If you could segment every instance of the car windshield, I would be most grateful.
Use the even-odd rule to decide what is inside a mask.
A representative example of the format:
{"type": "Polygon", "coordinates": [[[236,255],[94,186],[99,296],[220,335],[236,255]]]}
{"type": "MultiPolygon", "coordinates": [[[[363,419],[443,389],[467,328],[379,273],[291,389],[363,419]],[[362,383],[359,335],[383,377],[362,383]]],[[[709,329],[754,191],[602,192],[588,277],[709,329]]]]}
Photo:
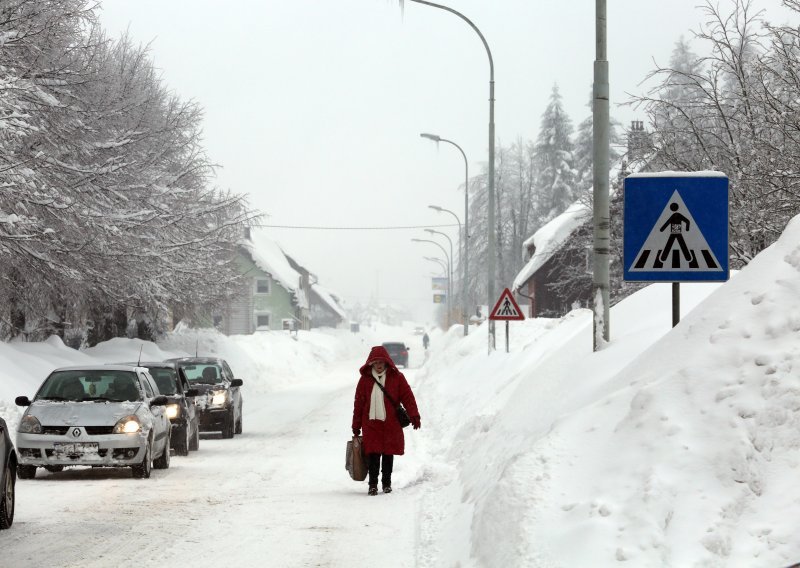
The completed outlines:
{"type": "Polygon", "coordinates": [[[44,382],[34,400],[75,401],[138,401],[142,398],[135,373],[131,371],[113,370],[66,370],[53,372],[44,382]]]}
{"type": "Polygon", "coordinates": [[[401,351],[406,348],[404,347],[406,346],[402,343],[386,343],[382,345],[391,353],[401,351]]]}
{"type": "Polygon", "coordinates": [[[159,368],[149,367],[149,371],[156,383],[160,394],[165,395],[175,395],[177,392],[177,375],[175,370],[171,368],[159,368]]]}
{"type": "Polygon", "coordinates": [[[218,384],[223,382],[221,368],[215,364],[193,364],[182,366],[187,378],[190,383],[199,384],[218,384]]]}

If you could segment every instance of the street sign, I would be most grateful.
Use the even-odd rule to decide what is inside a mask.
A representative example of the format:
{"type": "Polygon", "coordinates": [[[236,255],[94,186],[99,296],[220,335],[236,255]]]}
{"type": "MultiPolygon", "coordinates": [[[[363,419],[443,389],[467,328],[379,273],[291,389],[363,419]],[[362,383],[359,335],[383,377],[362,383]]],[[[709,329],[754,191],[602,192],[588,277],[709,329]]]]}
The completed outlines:
{"type": "Polygon", "coordinates": [[[633,174],[624,180],[624,198],[623,279],[629,281],[676,282],[702,281],[727,281],[729,277],[728,228],[728,178],[720,172],[665,172],[648,174],[633,174]]]}
{"type": "Polygon", "coordinates": [[[446,303],[446,294],[434,294],[433,297],[433,303],[438,304],[446,303]]]}
{"type": "Polygon", "coordinates": [[[490,314],[489,319],[503,321],[519,321],[525,319],[522,311],[514,299],[509,289],[505,288],[496,304],[490,314]]]}

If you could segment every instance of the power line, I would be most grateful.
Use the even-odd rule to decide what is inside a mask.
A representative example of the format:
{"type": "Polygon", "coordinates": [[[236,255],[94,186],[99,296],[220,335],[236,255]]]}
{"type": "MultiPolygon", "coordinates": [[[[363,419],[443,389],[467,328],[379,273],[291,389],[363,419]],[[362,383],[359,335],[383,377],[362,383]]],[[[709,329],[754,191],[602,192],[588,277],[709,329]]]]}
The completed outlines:
{"type": "Polygon", "coordinates": [[[348,227],[304,226],[282,225],[274,225],[260,224],[254,226],[261,228],[275,228],[288,229],[311,230],[396,230],[420,229],[431,228],[448,228],[457,227],[457,224],[437,225],[400,226],[368,227],[348,227]]]}

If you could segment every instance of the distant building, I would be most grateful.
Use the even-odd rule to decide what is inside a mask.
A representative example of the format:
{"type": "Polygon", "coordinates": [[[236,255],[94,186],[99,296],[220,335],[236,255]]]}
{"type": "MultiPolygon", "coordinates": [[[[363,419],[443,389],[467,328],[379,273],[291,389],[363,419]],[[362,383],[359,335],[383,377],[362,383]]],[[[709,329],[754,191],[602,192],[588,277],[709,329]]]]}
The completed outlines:
{"type": "Polygon", "coordinates": [[[326,327],[335,328],[343,327],[348,320],[347,314],[342,307],[338,297],[317,283],[311,285],[310,297],[311,313],[311,324],[312,328],[326,327]]]}

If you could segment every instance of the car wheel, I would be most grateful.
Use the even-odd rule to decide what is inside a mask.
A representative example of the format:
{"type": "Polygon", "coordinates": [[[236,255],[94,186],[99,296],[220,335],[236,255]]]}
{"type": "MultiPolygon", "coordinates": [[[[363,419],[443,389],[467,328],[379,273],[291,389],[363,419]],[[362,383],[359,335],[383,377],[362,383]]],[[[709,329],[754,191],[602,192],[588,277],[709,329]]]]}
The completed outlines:
{"type": "Polygon", "coordinates": [[[188,423],[186,427],[178,431],[176,443],[174,447],[176,455],[183,456],[188,455],[190,447],[190,429],[188,423]]]}
{"type": "Polygon", "coordinates": [[[152,466],[151,444],[148,442],[145,450],[145,454],[140,464],[134,465],[132,467],[132,471],[133,477],[141,479],[150,477],[152,466]]]}
{"type": "Polygon", "coordinates": [[[234,437],[234,431],[235,423],[233,409],[231,409],[230,413],[226,418],[223,424],[222,431],[222,438],[229,439],[234,437]]]}
{"type": "Polygon", "coordinates": [[[52,473],[57,473],[63,471],[64,467],[63,465],[49,465],[44,467],[46,470],[52,473]]]}
{"type": "Polygon", "coordinates": [[[162,454],[158,458],[153,461],[153,467],[156,469],[168,469],[170,464],[170,454],[171,436],[168,432],[166,442],[163,449],[162,454]]]}
{"type": "Polygon", "coordinates": [[[242,434],[243,429],[242,420],[243,422],[242,410],[240,407],[239,414],[239,418],[237,422],[236,423],[235,430],[235,434],[242,434]]]}
{"type": "Polygon", "coordinates": [[[34,479],[36,474],[36,466],[26,465],[18,465],[17,470],[17,474],[20,479],[34,479]]]}
{"type": "Polygon", "coordinates": [[[4,475],[4,482],[2,490],[2,495],[0,495],[0,529],[8,529],[13,523],[15,504],[15,486],[16,472],[10,460],[6,465],[4,475]]]}
{"type": "Polygon", "coordinates": [[[199,425],[194,429],[194,434],[190,440],[189,445],[189,451],[195,451],[199,450],[200,437],[199,434],[200,434],[199,429],[199,425]]]}

